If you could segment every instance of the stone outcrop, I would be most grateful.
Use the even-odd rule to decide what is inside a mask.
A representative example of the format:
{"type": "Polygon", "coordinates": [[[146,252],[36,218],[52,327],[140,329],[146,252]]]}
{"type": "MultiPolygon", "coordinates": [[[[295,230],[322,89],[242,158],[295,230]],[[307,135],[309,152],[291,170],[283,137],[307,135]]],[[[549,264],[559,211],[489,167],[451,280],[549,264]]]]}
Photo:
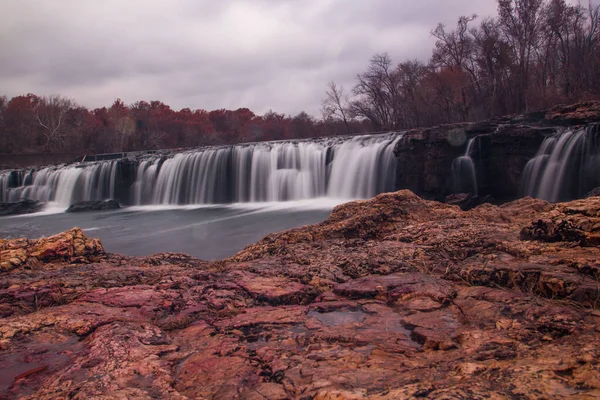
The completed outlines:
{"type": "Polygon", "coordinates": [[[120,209],[120,204],[115,200],[104,200],[100,201],[84,201],[75,203],[69,206],[66,212],[81,212],[102,211],[106,211],[111,210],[120,209]]]}
{"type": "MultiPolygon", "coordinates": [[[[600,111],[600,101],[589,101],[568,105],[562,105],[554,107],[544,113],[541,121],[548,125],[554,125],[567,126],[587,124],[589,123],[598,122],[600,111]]],[[[533,120],[540,120],[539,117],[537,119],[534,115],[533,120]]]]}
{"type": "Polygon", "coordinates": [[[423,200],[407,190],[337,206],[325,222],[269,235],[227,260],[206,262],[173,252],[138,258],[104,253],[100,244],[76,229],[48,239],[1,241],[2,261],[6,261],[5,251],[22,251],[24,260],[0,271],[0,397],[32,399],[77,398],[351,399],[472,398],[597,398],[600,394],[600,285],[600,248],[597,242],[600,197],[555,205],[528,197],[499,207],[485,203],[466,213],[456,206],[423,200]]]}
{"type": "Polygon", "coordinates": [[[43,208],[44,204],[38,201],[28,200],[23,200],[18,202],[12,203],[0,203],[0,216],[14,215],[27,214],[34,213],[39,211],[43,208]]]}
{"type": "Polygon", "coordinates": [[[98,261],[104,257],[104,250],[99,240],[87,238],[83,232],[77,227],[66,232],[46,238],[33,240],[29,240],[25,238],[8,240],[4,239],[0,239],[0,268],[3,270],[11,270],[17,268],[31,268],[42,267],[46,268],[48,264],[73,263],[88,263],[98,261]]]}
{"type": "Polygon", "coordinates": [[[538,220],[534,220],[529,226],[523,228],[520,236],[524,239],[538,240],[548,242],[573,242],[581,246],[600,246],[600,202],[597,201],[593,203],[586,201],[574,201],[569,203],[556,205],[550,212],[541,214],[538,220]]]}

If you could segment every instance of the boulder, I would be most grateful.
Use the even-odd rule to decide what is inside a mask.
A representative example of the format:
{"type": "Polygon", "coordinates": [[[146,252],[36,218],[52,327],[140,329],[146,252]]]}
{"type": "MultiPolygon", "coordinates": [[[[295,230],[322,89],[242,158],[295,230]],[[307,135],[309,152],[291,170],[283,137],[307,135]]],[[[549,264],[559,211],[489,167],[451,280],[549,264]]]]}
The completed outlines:
{"type": "Polygon", "coordinates": [[[16,268],[25,267],[29,268],[52,263],[87,263],[97,261],[101,259],[105,256],[104,250],[102,245],[98,239],[90,239],[78,228],[74,228],[70,230],[50,237],[32,240],[21,238],[8,240],[4,239],[0,239],[0,271],[9,271],[16,268]]]}
{"type": "Polygon", "coordinates": [[[120,208],[120,204],[115,200],[104,200],[100,201],[84,201],[75,203],[71,205],[65,212],[80,212],[103,211],[114,210],[120,208]]]}
{"type": "Polygon", "coordinates": [[[0,216],[14,215],[35,213],[41,210],[44,205],[45,204],[38,201],[28,200],[28,199],[13,203],[0,203],[0,216]]]}

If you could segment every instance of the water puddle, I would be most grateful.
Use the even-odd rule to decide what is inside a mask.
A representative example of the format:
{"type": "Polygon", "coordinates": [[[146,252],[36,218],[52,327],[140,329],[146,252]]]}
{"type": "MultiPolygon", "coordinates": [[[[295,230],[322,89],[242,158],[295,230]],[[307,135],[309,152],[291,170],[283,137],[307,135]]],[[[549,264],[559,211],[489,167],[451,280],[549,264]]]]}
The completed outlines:
{"type": "Polygon", "coordinates": [[[345,310],[338,310],[334,311],[325,312],[315,311],[309,311],[308,316],[316,319],[320,322],[325,325],[332,326],[337,326],[362,322],[366,317],[366,313],[359,310],[355,311],[345,310]]]}
{"type": "Polygon", "coordinates": [[[67,365],[71,362],[71,354],[81,351],[84,344],[72,338],[68,338],[64,341],[55,343],[25,343],[9,353],[7,351],[0,355],[0,399],[11,397],[14,393],[18,393],[23,396],[33,393],[39,386],[43,378],[67,365]]]}

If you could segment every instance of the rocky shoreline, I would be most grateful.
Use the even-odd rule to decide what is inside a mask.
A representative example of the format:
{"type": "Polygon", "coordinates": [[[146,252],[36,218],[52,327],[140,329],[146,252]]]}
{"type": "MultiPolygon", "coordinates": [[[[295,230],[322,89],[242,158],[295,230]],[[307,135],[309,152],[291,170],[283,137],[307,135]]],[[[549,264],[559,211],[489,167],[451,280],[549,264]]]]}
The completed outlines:
{"type": "Polygon", "coordinates": [[[441,398],[597,398],[600,394],[600,281],[600,196],[556,205],[527,197],[501,206],[484,204],[464,213],[456,206],[423,200],[407,190],[338,206],[325,222],[270,235],[227,260],[207,262],[168,252],[147,257],[129,257],[105,253],[100,242],[75,229],[47,239],[0,240],[0,398],[50,399],[61,398],[366,399],[441,398]]]}

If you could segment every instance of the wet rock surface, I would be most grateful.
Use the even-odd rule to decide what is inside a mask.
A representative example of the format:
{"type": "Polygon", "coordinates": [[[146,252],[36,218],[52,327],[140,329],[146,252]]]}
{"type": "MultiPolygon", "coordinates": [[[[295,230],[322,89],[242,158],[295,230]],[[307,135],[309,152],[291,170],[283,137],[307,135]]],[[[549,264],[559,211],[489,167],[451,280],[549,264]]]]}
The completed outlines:
{"type": "Polygon", "coordinates": [[[12,203],[0,203],[0,216],[27,214],[34,213],[39,211],[43,208],[44,204],[38,201],[30,200],[23,200],[18,202],[12,203]]]}
{"type": "Polygon", "coordinates": [[[114,210],[120,208],[120,204],[115,200],[103,200],[101,201],[84,201],[75,203],[69,206],[66,212],[80,212],[103,211],[114,210]]]}
{"type": "Polygon", "coordinates": [[[449,398],[597,398],[600,394],[600,320],[599,305],[600,249],[596,241],[599,197],[556,205],[528,198],[498,207],[486,203],[466,213],[455,206],[422,200],[407,190],[338,206],[324,223],[272,234],[231,258],[211,263],[174,252],[134,258],[104,253],[99,242],[87,238],[77,229],[46,239],[0,241],[0,398],[50,399],[59,398],[368,399],[449,398]]]}

